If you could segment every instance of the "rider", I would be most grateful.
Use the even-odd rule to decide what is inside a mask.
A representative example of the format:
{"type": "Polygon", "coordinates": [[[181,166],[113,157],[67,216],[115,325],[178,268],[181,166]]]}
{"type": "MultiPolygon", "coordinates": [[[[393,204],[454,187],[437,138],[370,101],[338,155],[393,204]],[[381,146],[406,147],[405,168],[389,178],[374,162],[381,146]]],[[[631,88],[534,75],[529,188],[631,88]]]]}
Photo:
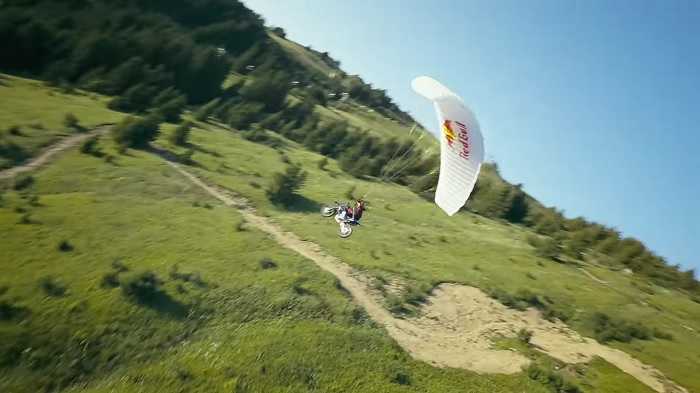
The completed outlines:
{"type": "Polygon", "coordinates": [[[362,199],[358,199],[353,207],[348,206],[345,211],[341,211],[336,215],[335,219],[338,224],[341,224],[344,220],[349,219],[353,220],[355,223],[359,223],[365,208],[365,203],[362,199]]]}

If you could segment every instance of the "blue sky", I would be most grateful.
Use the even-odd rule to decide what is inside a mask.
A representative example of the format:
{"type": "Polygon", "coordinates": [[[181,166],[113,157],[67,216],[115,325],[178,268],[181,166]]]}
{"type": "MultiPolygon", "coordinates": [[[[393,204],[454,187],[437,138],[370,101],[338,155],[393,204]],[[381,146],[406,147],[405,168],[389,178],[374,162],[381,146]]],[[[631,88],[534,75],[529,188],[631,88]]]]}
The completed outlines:
{"type": "Polygon", "coordinates": [[[431,105],[410,91],[410,79],[423,74],[435,77],[460,94],[475,112],[481,124],[488,157],[496,160],[504,177],[514,183],[524,183],[524,189],[545,204],[563,209],[568,217],[581,216],[617,228],[625,235],[639,238],[660,255],[687,268],[700,266],[700,259],[694,249],[700,238],[700,48],[700,1],[524,1],[290,0],[245,0],[246,4],[265,18],[267,24],[284,27],[290,39],[330,53],[348,73],[358,74],[377,87],[386,89],[398,104],[431,129],[437,128],[431,105]]]}

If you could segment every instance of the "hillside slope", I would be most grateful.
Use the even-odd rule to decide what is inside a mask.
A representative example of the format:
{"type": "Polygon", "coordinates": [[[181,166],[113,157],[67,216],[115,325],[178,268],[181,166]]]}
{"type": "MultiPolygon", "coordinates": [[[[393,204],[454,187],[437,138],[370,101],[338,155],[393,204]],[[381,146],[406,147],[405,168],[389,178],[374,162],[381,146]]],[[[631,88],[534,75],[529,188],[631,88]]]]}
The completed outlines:
{"type": "MultiPolygon", "coordinates": [[[[0,254],[9,274],[0,281],[0,389],[7,391],[156,391],[169,390],[208,391],[516,391],[539,392],[557,390],[648,392],[650,388],[604,360],[587,356],[582,363],[557,360],[537,349],[542,331],[561,325],[651,366],[690,391],[700,391],[697,367],[700,361],[700,286],[693,276],[650,252],[641,242],[581,218],[567,219],[556,209],[543,206],[517,186],[504,182],[495,163],[485,165],[466,210],[448,219],[430,200],[437,178],[437,144],[412,120],[382,91],[342,71],[333,57],[287,40],[280,29],[268,31],[261,18],[234,0],[123,2],[32,2],[9,0],[0,15],[0,40],[11,43],[0,61],[0,69],[45,81],[0,74],[0,120],[0,167],[21,166],[53,144],[103,123],[116,123],[129,116],[134,118],[115,126],[109,136],[89,138],[76,149],[53,156],[54,162],[33,173],[0,182],[0,254]],[[378,326],[337,281],[306,259],[285,249],[245,219],[245,214],[228,208],[181,176],[158,153],[179,161],[187,172],[207,183],[244,197],[266,220],[342,261],[368,289],[386,321],[437,323],[446,330],[467,329],[459,322],[428,318],[436,305],[444,304],[445,282],[479,289],[492,297],[481,302],[505,316],[528,311],[548,318],[529,340],[511,319],[507,329],[492,329],[478,345],[509,351],[535,365],[522,373],[477,375],[471,369],[433,368],[395,336],[380,317],[378,326]],[[363,222],[348,241],[338,238],[336,223],[317,214],[321,204],[360,196],[370,201],[363,222]],[[306,176],[284,203],[271,203],[271,194],[297,166],[306,176]]],[[[661,376],[646,385],[673,392],[661,376]]],[[[446,303],[462,314],[462,305],[453,298],[446,303]]]]}

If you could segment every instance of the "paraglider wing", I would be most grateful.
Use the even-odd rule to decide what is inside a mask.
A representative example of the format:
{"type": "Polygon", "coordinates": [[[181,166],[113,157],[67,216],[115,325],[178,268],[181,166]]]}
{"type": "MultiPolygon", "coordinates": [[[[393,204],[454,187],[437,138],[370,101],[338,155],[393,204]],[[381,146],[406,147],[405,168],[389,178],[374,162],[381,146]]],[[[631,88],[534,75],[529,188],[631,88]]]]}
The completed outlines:
{"type": "Polygon", "coordinates": [[[432,101],[436,111],[440,128],[439,136],[441,149],[440,173],[435,196],[435,203],[450,216],[458,212],[466,202],[473,189],[477,179],[484,156],[483,139],[478,122],[471,110],[467,108],[462,99],[439,82],[429,77],[422,76],[412,80],[412,88],[419,94],[432,101]]]}

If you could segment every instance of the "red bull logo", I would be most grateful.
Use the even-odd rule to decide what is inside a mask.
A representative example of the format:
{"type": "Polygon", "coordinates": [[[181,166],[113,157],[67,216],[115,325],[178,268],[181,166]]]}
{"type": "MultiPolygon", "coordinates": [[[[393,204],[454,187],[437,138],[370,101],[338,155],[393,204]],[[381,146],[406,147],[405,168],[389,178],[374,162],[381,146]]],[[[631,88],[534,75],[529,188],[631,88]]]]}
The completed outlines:
{"type": "Polygon", "coordinates": [[[455,149],[454,143],[457,139],[461,145],[461,149],[459,151],[459,156],[467,160],[470,158],[470,144],[469,131],[466,125],[458,121],[444,120],[442,127],[442,132],[446,139],[448,145],[451,149],[455,149]],[[454,131],[453,124],[457,124],[458,132],[454,131]]]}
{"type": "Polygon", "coordinates": [[[455,139],[456,139],[456,135],[451,125],[451,121],[447,120],[446,119],[443,123],[442,128],[443,133],[447,141],[448,145],[448,146],[452,147],[455,139]]]}

